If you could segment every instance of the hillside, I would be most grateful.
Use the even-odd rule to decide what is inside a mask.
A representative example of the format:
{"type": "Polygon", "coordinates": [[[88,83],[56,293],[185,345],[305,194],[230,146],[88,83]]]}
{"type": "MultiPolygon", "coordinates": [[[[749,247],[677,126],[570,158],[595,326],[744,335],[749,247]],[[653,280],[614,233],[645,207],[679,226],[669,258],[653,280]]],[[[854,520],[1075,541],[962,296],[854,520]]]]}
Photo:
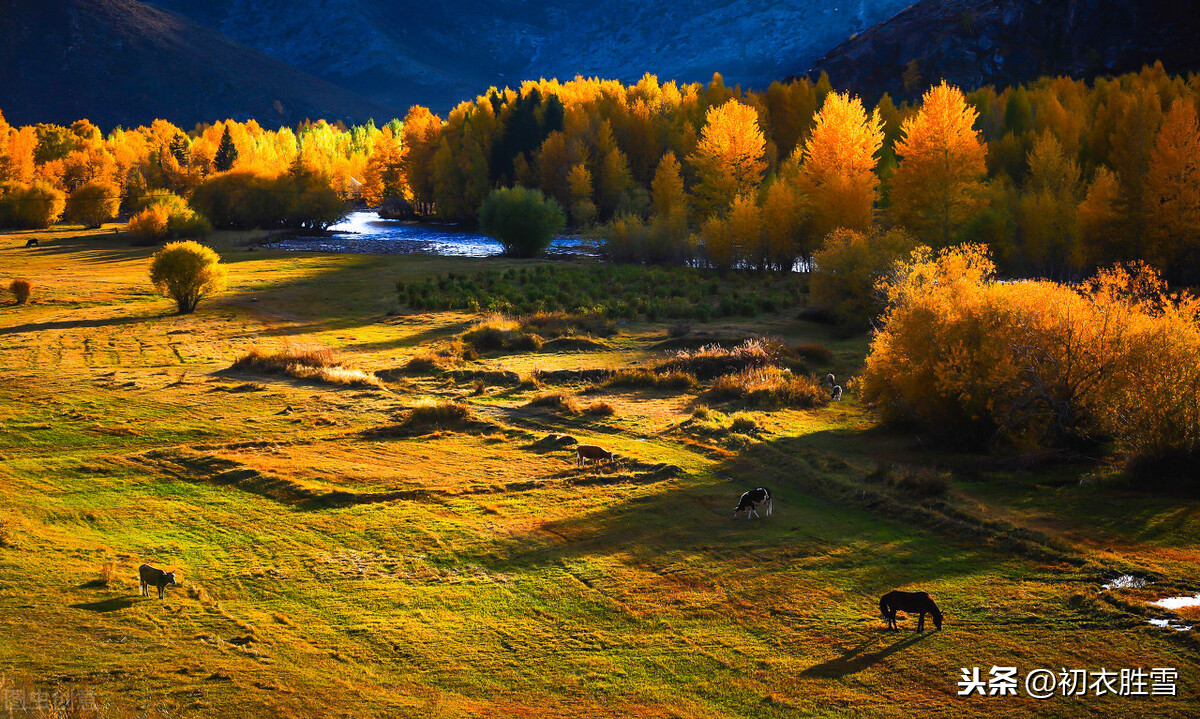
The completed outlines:
{"type": "Polygon", "coordinates": [[[1200,50],[1194,40],[1200,32],[1200,9],[1195,2],[1123,2],[1116,0],[921,0],[889,20],[837,46],[814,64],[809,74],[828,73],[834,85],[874,99],[886,91],[896,97],[911,97],[913,88],[923,88],[941,78],[964,87],[1021,83],[1047,74],[1082,77],[1129,72],[1160,59],[1170,73],[1200,70],[1200,50]]]}
{"type": "Polygon", "coordinates": [[[0,46],[0,108],[11,123],[70,122],[85,116],[102,127],[143,124],[160,117],[184,126],[231,117],[238,119],[254,118],[269,126],[297,123],[308,117],[363,122],[372,117],[385,121],[396,112],[295,69],[174,14],[131,0],[13,0],[0,5],[0,27],[5,28],[0,46]]]}
{"type": "Polygon", "coordinates": [[[818,56],[853,33],[867,29],[905,6],[905,0],[862,0],[829,5],[815,0],[649,1],[619,0],[600,4],[575,0],[524,0],[520,2],[493,3],[471,0],[449,4],[363,0],[335,3],[324,0],[154,0],[157,5],[179,13],[273,57],[386,105],[406,107],[414,103],[426,104],[440,112],[493,86],[514,85],[527,78],[593,76],[635,81],[648,71],[664,79],[706,81],[719,70],[728,82],[765,88],[771,81],[807,68],[818,56]]]}

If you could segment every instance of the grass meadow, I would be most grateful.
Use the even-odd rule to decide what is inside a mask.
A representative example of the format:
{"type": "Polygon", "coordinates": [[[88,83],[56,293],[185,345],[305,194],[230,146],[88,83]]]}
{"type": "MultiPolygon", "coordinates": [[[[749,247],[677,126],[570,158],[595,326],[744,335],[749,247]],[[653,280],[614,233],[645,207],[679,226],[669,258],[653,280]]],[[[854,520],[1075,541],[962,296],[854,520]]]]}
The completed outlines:
{"type": "Polygon", "coordinates": [[[34,287],[28,305],[0,304],[0,695],[91,691],[97,707],[71,711],[81,716],[468,717],[955,717],[1196,716],[1200,646],[1195,633],[1158,629],[1146,620],[1175,616],[1145,600],[1200,591],[1200,507],[1195,498],[1134,493],[1114,481],[1115,467],[1026,468],[993,458],[932,452],[911,435],[881,429],[857,400],[853,380],[869,341],[798,319],[797,305],[698,320],[617,318],[613,334],[525,349],[474,350],[462,340],[481,314],[400,305],[396,284],[536,266],[512,260],[288,253],[249,249],[246,234],[218,233],[209,239],[229,267],[229,289],[185,317],[150,289],[147,248],[133,248],[110,227],[92,234],[75,228],[0,236],[0,282],[27,277],[34,287]],[[792,346],[826,346],[788,371],[838,377],[847,389],[844,401],[797,409],[716,400],[707,387],[602,380],[653,368],[680,348],[767,335],[792,346]],[[961,666],[1039,668],[1176,667],[1178,697],[958,698],[961,666]],[[888,633],[876,607],[880,595],[895,588],[930,591],[947,614],[944,630],[915,633],[915,616],[888,633]],[[326,347],[359,383],[234,363],[253,351],[270,354],[291,347],[326,347]],[[550,434],[606,446],[628,459],[616,468],[576,470],[574,451],[550,434]],[[760,484],[775,491],[775,512],[762,520],[731,520],[739,493],[760,484]],[[137,567],[145,561],[178,574],[164,601],[138,596],[137,567]],[[1152,580],[1146,587],[1101,591],[1105,580],[1126,572],[1152,580]]]}

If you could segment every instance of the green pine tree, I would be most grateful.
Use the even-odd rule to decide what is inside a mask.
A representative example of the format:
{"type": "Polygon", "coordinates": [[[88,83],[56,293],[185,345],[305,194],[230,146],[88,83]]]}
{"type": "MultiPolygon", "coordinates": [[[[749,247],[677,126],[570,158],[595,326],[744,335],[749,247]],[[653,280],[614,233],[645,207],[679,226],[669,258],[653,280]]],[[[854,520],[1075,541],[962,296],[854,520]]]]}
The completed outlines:
{"type": "Polygon", "coordinates": [[[233,142],[228,125],[226,125],[214,159],[215,165],[215,169],[219,172],[229,171],[234,165],[238,156],[238,152],[236,147],[233,142]]]}

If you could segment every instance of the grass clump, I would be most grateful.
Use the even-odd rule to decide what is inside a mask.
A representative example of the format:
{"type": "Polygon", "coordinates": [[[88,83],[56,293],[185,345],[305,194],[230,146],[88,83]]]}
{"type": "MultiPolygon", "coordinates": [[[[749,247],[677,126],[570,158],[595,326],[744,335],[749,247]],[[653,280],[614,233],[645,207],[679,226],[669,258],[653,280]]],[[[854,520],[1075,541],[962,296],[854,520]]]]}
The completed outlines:
{"type": "Polygon", "coordinates": [[[541,312],[514,318],[500,314],[492,314],[482,319],[460,337],[465,348],[477,353],[503,351],[518,352],[540,351],[547,340],[585,335],[606,337],[616,333],[617,329],[614,322],[596,314],[575,314],[560,312],[541,312]]]}
{"type": "Polygon", "coordinates": [[[383,381],[374,374],[351,366],[341,359],[335,351],[325,346],[312,344],[289,344],[277,351],[269,351],[255,346],[231,365],[230,369],[236,371],[280,374],[300,379],[338,385],[364,387],[383,387],[383,381]]]}
{"type": "Polygon", "coordinates": [[[479,321],[476,325],[462,335],[463,342],[477,352],[502,351],[511,351],[524,352],[540,350],[543,343],[541,336],[527,331],[518,321],[499,315],[493,315],[479,321]]]}
{"type": "Polygon", "coordinates": [[[15,537],[12,524],[7,520],[0,518],[0,547],[11,547],[15,546],[15,537]]]}
{"type": "Polygon", "coordinates": [[[26,303],[31,295],[32,287],[31,282],[26,279],[17,278],[13,280],[9,286],[9,290],[14,298],[15,304],[22,305],[26,303]]]}
{"type": "Polygon", "coordinates": [[[472,419],[472,412],[466,404],[450,401],[431,401],[418,404],[402,413],[399,424],[402,429],[415,432],[420,431],[432,431],[442,429],[454,429],[462,426],[472,419]]]}
{"type": "Polygon", "coordinates": [[[776,341],[756,338],[747,340],[732,348],[725,348],[717,344],[706,345],[696,350],[679,350],[676,355],[655,365],[655,370],[659,372],[686,372],[701,380],[709,380],[722,376],[746,370],[771,366],[778,362],[784,346],[776,341]]]}
{"type": "Polygon", "coordinates": [[[614,372],[609,378],[604,381],[602,386],[609,387],[644,388],[668,391],[682,391],[690,389],[698,383],[696,377],[688,372],[673,370],[659,372],[646,369],[621,369],[614,372]]]}
{"type": "Polygon", "coordinates": [[[804,409],[826,404],[829,400],[828,392],[820,382],[809,376],[795,374],[787,370],[774,367],[744,370],[735,374],[718,377],[703,395],[707,399],[714,401],[739,401],[747,405],[765,409],[797,408],[804,409]]]}
{"type": "Polygon", "coordinates": [[[728,427],[729,431],[738,434],[753,435],[762,431],[762,426],[754,417],[748,414],[739,412],[731,416],[731,420],[728,427]]]}
{"type": "Polygon", "coordinates": [[[427,353],[420,353],[413,356],[405,363],[404,368],[405,372],[412,374],[439,374],[445,370],[438,358],[434,355],[427,353]]]}
{"type": "Polygon", "coordinates": [[[552,392],[539,395],[530,400],[525,406],[546,409],[561,414],[567,414],[574,415],[580,412],[578,404],[574,398],[566,393],[558,392],[552,392]]]}
{"type": "Polygon", "coordinates": [[[585,410],[588,415],[599,417],[610,417],[616,415],[616,408],[610,402],[604,401],[596,401],[589,405],[585,410]]]}

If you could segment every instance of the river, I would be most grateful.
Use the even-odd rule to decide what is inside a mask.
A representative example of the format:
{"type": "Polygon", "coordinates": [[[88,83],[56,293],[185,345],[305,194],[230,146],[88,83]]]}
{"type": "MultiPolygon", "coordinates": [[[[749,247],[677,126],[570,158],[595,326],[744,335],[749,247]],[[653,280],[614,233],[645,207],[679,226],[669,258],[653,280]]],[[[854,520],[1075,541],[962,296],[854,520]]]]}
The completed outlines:
{"type": "MultiPolygon", "coordinates": [[[[383,254],[426,254],[448,256],[483,257],[502,254],[500,243],[487,236],[458,229],[456,225],[382,219],[376,211],[357,211],[351,213],[341,222],[328,228],[334,234],[312,238],[286,238],[265,245],[273,249],[340,253],[383,254]]],[[[552,242],[547,254],[570,255],[595,255],[595,247],[579,236],[559,235],[552,242]]]]}

